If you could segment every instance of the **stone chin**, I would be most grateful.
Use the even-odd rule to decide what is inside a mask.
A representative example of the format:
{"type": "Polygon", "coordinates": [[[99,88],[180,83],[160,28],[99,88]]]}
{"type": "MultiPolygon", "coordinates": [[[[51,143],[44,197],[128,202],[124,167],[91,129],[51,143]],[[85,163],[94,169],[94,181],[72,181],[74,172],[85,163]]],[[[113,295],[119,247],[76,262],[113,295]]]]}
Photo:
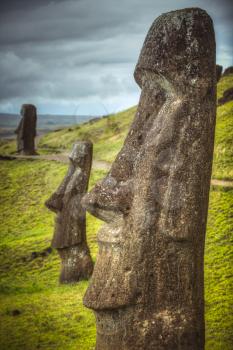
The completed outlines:
{"type": "Polygon", "coordinates": [[[124,222],[123,218],[119,218],[112,221],[111,225],[105,223],[98,233],[98,242],[99,248],[98,255],[91,281],[84,297],[84,305],[96,311],[101,311],[124,308],[131,305],[138,303],[137,292],[136,278],[133,268],[133,261],[128,258],[126,252],[129,248],[129,241],[125,239],[126,232],[129,232],[124,222]]]}

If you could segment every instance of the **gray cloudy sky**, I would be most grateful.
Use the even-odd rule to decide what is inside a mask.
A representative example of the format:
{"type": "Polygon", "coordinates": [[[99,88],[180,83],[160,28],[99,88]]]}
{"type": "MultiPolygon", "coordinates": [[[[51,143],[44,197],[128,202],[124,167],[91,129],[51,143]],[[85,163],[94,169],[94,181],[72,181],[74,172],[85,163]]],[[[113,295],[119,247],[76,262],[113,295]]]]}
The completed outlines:
{"type": "Polygon", "coordinates": [[[52,1],[46,0],[29,1],[25,0],[0,0],[0,112],[18,112],[22,103],[30,102],[37,105],[39,113],[70,114],[103,114],[107,112],[115,112],[131,106],[137,103],[139,96],[139,89],[133,79],[133,71],[145,36],[153,20],[163,12],[181,8],[195,6],[205,8],[214,20],[217,43],[217,62],[226,67],[233,64],[233,8],[232,1],[222,0],[156,0],[56,0],[52,1]]]}

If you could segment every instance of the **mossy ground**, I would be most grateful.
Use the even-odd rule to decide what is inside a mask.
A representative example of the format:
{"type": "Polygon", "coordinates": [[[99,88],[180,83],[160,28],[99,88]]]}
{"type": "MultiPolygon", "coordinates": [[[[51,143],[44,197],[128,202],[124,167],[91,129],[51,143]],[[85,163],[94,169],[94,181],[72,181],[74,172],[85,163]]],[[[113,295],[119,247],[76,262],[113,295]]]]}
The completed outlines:
{"type": "MultiPolygon", "coordinates": [[[[19,161],[2,161],[0,173],[1,203],[0,229],[1,233],[0,254],[0,300],[1,304],[0,313],[0,349],[24,350],[41,349],[80,349],[88,350],[93,349],[95,340],[95,325],[94,318],[91,312],[82,306],[82,297],[87,285],[87,280],[73,286],[59,286],[58,281],[60,261],[55,250],[46,257],[39,257],[32,259],[31,252],[41,252],[49,246],[53,230],[53,215],[44,207],[44,202],[57,186],[67,170],[67,166],[57,162],[35,161],[19,161]],[[14,310],[19,310],[21,314],[13,316],[14,310]]],[[[95,236],[101,222],[89,215],[87,228],[88,240],[94,259],[97,251],[95,236]]],[[[104,171],[94,171],[90,181],[90,187],[100,178],[104,176],[104,171]]]]}
{"type": "MultiPolygon", "coordinates": [[[[44,207],[44,202],[55,189],[65,174],[67,166],[54,161],[30,160],[32,161],[15,160],[11,161],[1,161],[0,178],[1,204],[0,229],[1,234],[0,251],[0,304],[0,350],[64,349],[69,350],[94,350],[95,338],[95,323],[93,314],[82,306],[82,298],[88,282],[84,281],[72,286],[59,286],[58,281],[60,261],[55,250],[47,256],[42,256],[32,259],[31,252],[41,252],[49,246],[53,230],[53,214],[44,207]]],[[[214,186],[211,188],[205,256],[206,341],[206,350],[233,350],[233,327],[232,302],[233,280],[232,274],[233,258],[232,238],[233,226],[233,189],[214,186]]],[[[95,160],[112,161],[122,144],[135,112],[135,107],[117,115],[80,126],[62,130],[45,135],[40,141],[40,152],[49,153],[60,152],[60,148],[69,150],[74,140],[88,138],[95,142],[94,153],[95,160]]],[[[218,108],[213,176],[217,178],[233,179],[233,149],[232,145],[233,133],[233,106],[230,102],[218,108]]],[[[88,214],[87,219],[87,235],[92,255],[95,260],[97,250],[96,233],[101,225],[100,221],[88,214]]],[[[0,153],[15,153],[14,142],[4,142],[0,147],[0,153]]],[[[219,94],[230,85],[233,86],[233,76],[221,79],[219,86],[219,94]]],[[[91,177],[90,188],[105,174],[105,170],[94,170],[91,177]]]]}
{"type": "Polygon", "coordinates": [[[210,194],[210,199],[206,240],[205,253],[205,291],[206,345],[206,350],[229,350],[233,348],[233,277],[232,273],[233,265],[233,239],[232,235],[233,229],[233,189],[228,189],[221,187],[212,187],[210,194]]]}

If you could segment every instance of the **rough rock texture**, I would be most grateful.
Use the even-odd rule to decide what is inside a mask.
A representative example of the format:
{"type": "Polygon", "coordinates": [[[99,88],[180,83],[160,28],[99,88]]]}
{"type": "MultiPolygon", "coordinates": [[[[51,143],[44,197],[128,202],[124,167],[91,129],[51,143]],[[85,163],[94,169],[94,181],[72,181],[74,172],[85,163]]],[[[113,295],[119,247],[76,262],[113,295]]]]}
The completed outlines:
{"type": "Polygon", "coordinates": [[[220,65],[216,65],[216,81],[217,83],[220,79],[222,75],[223,68],[224,67],[220,65]]]}
{"type": "Polygon", "coordinates": [[[229,66],[231,67],[226,68],[223,74],[225,76],[232,74],[233,74],[233,66],[229,66]]]}
{"type": "Polygon", "coordinates": [[[233,100],[233,88],[228,88],[230,89],[225,90],[222,97],[218,99],[218,105],[222,105],[228,102],[233,100]]]}
{"type": "Polygon", "coordinates": [[[18,153],[26,155],[32,155],[36,154],[35,149],[35,144],[34,140],[36,135],[36,127],[37,117],[36,108],[34,105],[30,104],[23,104],[20,113],[22,117],[18,126],[15,132],[17,135],[17,149],[18,153]]]}
{"type": "Polygon", "coordinates": [[[52,247],[57,249],[61,258],[62,264],[60,279],[60,283],[67,283],[76,282],[90,277],[93,270],[93,265],[86,239],[86,212],[81,203],[82,197],[86,194],[91,170],[93,146],[91,142],[86,141],[75,142],[70,158],[70,165],[67,173],[63,181],[59,187],[45,203],[49,209],[57,213],[55,224],[55,229],[52,243],[52,247]]]}
{"type": "Polygon", "coordinates": [[[213,151],[216,108],[216,90],[215,39],[212,21],[205,11],[197,8],[191,8],[162,14],[152,25],[145,40],[135,71],[135,78],[142,90],[137,112],[122,149],[114,162],[108,175],[88,194],[83,198],[83,204],[92,214],[106,222],[98,234],[99,252],[91,281],[84,298],[84,304],[95,311],[97,327],[96,350],[204,350],[204,333],[203,260],[208,201],[213,151]]]}

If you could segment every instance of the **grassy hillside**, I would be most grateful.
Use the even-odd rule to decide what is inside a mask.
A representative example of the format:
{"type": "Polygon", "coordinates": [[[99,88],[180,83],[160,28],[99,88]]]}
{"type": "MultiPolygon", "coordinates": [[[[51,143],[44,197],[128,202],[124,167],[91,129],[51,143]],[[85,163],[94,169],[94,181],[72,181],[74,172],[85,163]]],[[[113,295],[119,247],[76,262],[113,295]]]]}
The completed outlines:
{"type": "MultiPolygon", "coordinates": [[[[91,121],[82,125],[78,125],[53,132],[47,134],[40,139],[38,147],[39,153],[57,153],[65,151],[69,151],[73,143],[78,139],[88,139],[94,142],[94,156],[95,160],[103,160],[111,163],[115,158],[122,145],[137,108],[133,107],[115,115],[111,115],[107,118],[103,118],[95,122],[91,121]]],[[[214,157],[213,174],[213,178],[220,179],[233,179],[233,100],[217,108],[217,119],[214,157]]],[[[225,90],[233,86],[233,74],[222,78],[218,84],[218,90],[217,95],[219,99],[225,90]]],[[[7,142],[3,140],[0,144],[0,154],[13,154],[16,150],[15,141],[7,142]]]]}
{"type": "MultiPolygon", "coordinates": [[[[4,161],[1,168],[0,185],[2,195],[0,224],[1,236],[0,252],[1,250],[0,265],[1,281],[0,285],[1,305],[0,317],[2,326],[0,332],[0,348],[13,350],[20,349],[73,349],[88,350],[93,349],[95,338],[95,323],[91,312],[82,306],[82,297],[87,285],[86,280],[74,286],[58,286],[59,258],[54,250],[49,256],[32,259],[32,252],[42,252],[49,246],[53,228],[53,215],[45,208],[43,204],[49,193],[53,191],[61,180],[66,170],[66,166],[55,162],[35,161],[4,161]],[[14,316],[15,310],[19,310],[20,314],[14,316]]],[[[232,270],[233,254],[232,244],[233,219],[231,210],[233,206],[233,190],[216,187],[211,190],[206,248],[205,267],[207,339],[206,350],[217,350],[224,349],[228,350],[232,349],[231,332],[233,322],[231,311],[231,292],[233,288],[232,270]]],[[[88,240],[94,259],[97,249],[95,241],[95,235],[101,223],[88,214],[88,224],[87,228],[88,240]]],[[[104,175],[104,171],[95,171],[91,179],[91,186],[104,175]]]]}
{"type": "MultiPolygon", "coordinates": [[[[40,349],[80,349],[89,350],[93,348],[95,336],[94,318],[91,312],[82,307],[82,297],[87,285],[87,280],[74,286],[58,286],[58,280],[60,260],[55,250],[47,256],[39,256],[33,260],[32,252],[43,253],[50,245],[51,236],[53,231],[53,215],[44,206],[44,202],[59,183],[63,177],[67,167],[56,162],[34,161],[5,161],[1,163],[0,177],[1,199],[0,230],[1,234],[0,253],[0,273],[1,277],[0,288],[0,301],[1,305],[0,312],[0,349],[16,350],[21,349],[25,350],[40,349]],[[19,309],[20,315],[14,315],[19,309]]],[[[88,215],[88,223],[87,228],[88,242],[95,259],[97,248],[95,241],[95,235],[101,222],[88,215]]],[[[104,176],[104,171],[96,171],[91,175],[90,187],[100,178],[104,176]]]]}
{"type": "MultiPolygon", "coordinates": [[[[46,254],[53,231],[53,214],[44,207],[44,202],[57,186],[65,174],[67,166],[54,161],[30,160],[32,161],[15,160],[11,161],[1,161],[0,178],[0,230],[1,234],[0,251],[0,350],[33,350],[40,349],[49,350],[53,349],[64,350],[94,350],[95,338],[95,322],[92,313],[82,306],[82,298],[88,282],[84,281],[76,285],[58,286],[59,266],[60,262],[56,251],[46,254]],[[33,258],[32,252],[38,252],[37,257],[33,258]]],[[[205,256],[206,339],[206,350],[231,350],[233,346],[233,328],[232,303],[233,279],[232,275],[233,257],[232,239],[233,225],[233,189],[217,186],[211,186],[205,256]]],[[[126,111],[97,121],[47,134],[40,141],[40,153],[51,153],[69,149],[75,140],[88,138],[95,142],[94,154],[95,160],[112,161],[122,144],[135,111],[134,107],[126,111]]],[[[233,179],[233,103],[229,102],[218,109],[213,177],[221,179],[233,179]]],[[[101,222],[88,214],[87,219],[87,236],[93,258],[95,259],[97,250],[95,238],[101,222]]],[[[233,86],[233,76],[222,78],[217,89],[220,97],[226,87],[233,86]]],[[[90,188],[105,174],[106,170],[93,170],[90,184],[90,188]]],[[[0,148],[0,153],[10,153],[15,151],[13,142],[4,142],[0,148]]]]}

